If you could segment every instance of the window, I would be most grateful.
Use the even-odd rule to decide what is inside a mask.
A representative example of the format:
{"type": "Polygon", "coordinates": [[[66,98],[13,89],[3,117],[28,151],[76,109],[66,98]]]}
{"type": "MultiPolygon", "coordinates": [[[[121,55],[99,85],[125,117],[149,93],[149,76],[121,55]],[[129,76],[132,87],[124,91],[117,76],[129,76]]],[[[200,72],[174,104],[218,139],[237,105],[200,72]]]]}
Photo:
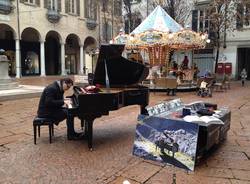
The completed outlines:
{"type": "Polygon", "coordinates": [[[20,0],[21,3],[27,3],[28,4],[40,6],[40,0],[20,0]]]}
{"type": "Polygon", "coordinates": [[[35,0],[27,0],[27,3],[34,4],[35,4],[35,0]]]}
{"type": "Polygon", "coordinates": [[[131,4],[136,4],[141,2],[141,0],[130,0],[131,4]]]}
{"type": "Polygon", "coordinates": [[[83,1],[86,3],[84,3],[85,9],[85,17],[91,19],[96,20],[97,18],[97,5],[96,0],[87,0],[83,1]]]}
{"type": "Polygon", "coordinates": [[[248,3],[244,5],[242,4],[238,4],[237,9],[237,18],[236,25],[237,29],[246,28],[250,27],[250,3],[248,3]]]}
{"type": "Polygon", "coordinates": [[[61,0],[44,0],[44,7],[50,10],[55,10],[60,12],[61,10],[61,0]]]}
{"type": "Polygon", "coordinates": [[[193,10],[192,15],[192,30],[198,32],[207,32],[209,36],[210,40],[211,39],[215,36],[213,30],[211,30],[211,23],[209,19],[209,14],[207,9],[203,9],[199,10],[193,10]]]}
{"type": "Polygon", "coordinates": [[[198,20],[198,10],[193,10],[192,13],[192,29],[193,31],[197,31],[197,30],[198,24],[197,26],[198,20]]]}
{"type": "Polygon", "coordinates": [[[248,27],[250,24],[250,4],[246,4],[244,10],[244,26],[248,27]]]}
{"type": "Polygon", "coordinates": [[[114,3],[114,15],[119,16],[123,15],[122,14],[122,4],[121,0],[115,0],[114,3]]]}
{"type": "Polygon", "coordinates": [[[203,27],[204,23],[204,12],[202,11],[200,11],[199,25],[199,31],[202,32],[203,32],[203,31],[204,25],[203,27]]]}
{"type": "Polygon", "coordinates": [[[70,0],[69,3],[69,13],[76,14],[76,0],[70,0]]]}
{"type": "Polygon", "coordinates": [[[103,40],[107,42],[110,42],[108,41],[112,39],[111,33],[112,31],[112,28],[110,24],[108,23],[104,23],[102,28],[103,30],[103,40]]]}
{"type": "Polygon", "coordinates": [[[109,0],[103,0],[102,3],[102,10],[103,12],[107,12],[108,10],[109,0]]]}
{"type": "Polygon", "coordinates": [[[80,15],[80,0],[65,0],[65,9],[66,13],[68,13],[76,15],[80,15]]]}

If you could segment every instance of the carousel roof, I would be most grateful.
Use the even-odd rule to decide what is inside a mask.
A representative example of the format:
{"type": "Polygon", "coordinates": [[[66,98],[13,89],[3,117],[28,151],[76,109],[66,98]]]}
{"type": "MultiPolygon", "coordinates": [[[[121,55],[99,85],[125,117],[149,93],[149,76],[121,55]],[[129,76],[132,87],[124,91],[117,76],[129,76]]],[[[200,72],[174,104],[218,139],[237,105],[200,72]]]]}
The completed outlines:
{"type": "Polygon", "coordinates": [[[133,34],[137,34],[142,33],[148,31],[153,31],[170,32],[177,32],[183,29],[181,25],[180,25],[168,15],[165,11],[161,6],[157,6],[149,16],[136,28],[130,33],[133,34]]]}

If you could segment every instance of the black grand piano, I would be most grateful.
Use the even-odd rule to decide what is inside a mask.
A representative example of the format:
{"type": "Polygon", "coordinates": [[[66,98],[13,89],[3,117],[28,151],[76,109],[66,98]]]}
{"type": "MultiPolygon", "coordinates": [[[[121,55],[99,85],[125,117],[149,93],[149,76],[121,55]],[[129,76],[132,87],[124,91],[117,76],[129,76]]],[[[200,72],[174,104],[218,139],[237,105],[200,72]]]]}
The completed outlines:
{"type": "Polygon", "coordinates": [[[149,99],[149,89],[146,87],[138,84],[147,77],[149,70],[146,66],[137,62],[131,61],[121,56],[124,49],[124,45],[101,45],[99,55],[97,62],[93,80],[93,85],[101,85],[101,91],[97,93],[93,93],[89,94],[83,93],[80,86],[73,86],[74,94],[71,96],[72,100],[72,106],[69,110],[70,117],[78,117],[84,125],[85,131],[85,136],[88,142],[88,148],[92,151],[93,127],[93,123],[95,119],[104,115],[108,115],[110,111],[118,110],[120,108],[131,105],[140,105],[140,114],[145,114],[148,112],[144,109],[148,105],[149,99]]]}

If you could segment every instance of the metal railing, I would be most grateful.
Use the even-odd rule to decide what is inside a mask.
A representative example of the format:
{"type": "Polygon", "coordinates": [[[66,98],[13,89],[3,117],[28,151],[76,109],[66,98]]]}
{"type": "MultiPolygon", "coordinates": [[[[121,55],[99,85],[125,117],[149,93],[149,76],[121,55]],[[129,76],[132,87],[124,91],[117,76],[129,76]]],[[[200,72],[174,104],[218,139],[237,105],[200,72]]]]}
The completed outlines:
{"type": "Polygon", "coordinates": [[[49,9],[47,12],[47,17],[49,21],[49,22],[54,23],[60,22],[59,21],[61,17],[61,16],[58,10],[49,9]]]}

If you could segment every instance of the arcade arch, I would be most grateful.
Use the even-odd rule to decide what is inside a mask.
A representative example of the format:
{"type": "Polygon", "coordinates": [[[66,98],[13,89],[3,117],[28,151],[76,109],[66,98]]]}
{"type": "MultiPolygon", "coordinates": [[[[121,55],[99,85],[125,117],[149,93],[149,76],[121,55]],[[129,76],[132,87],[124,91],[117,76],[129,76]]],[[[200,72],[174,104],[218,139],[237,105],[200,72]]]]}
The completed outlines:
{"type": "Polygon", "coordinates": [[[77,35],[73,34],[69,34],[66,39],[65,50],[65,72],[68,74],[78,74],[80,71],[77,70],[80,68],[80,39],[77,35]]]}
{"type": "Polygon", "coordinates": [[[20,49],[21,47],[21,71],[23,76],[35,75],[39,75],[40,73],[40,38],[41,38],[40,34],[36,29],[29,27],[23,30],[21,34],[20,49]]]}
{"type": "Polygon", "coordinates": [[[16,48],[15,43],[16,33],[13,28],[6,24],[0,24],[0,49],[4,49],[7,56],[9,60],[9,75],[14,77],[16,74],[16,65],[15,52],[16,48]]]}
{"type": "Polygon", "coordinates": [[[97,50],[97,43],[96,39],[90,36],[85,39],[83,48],[85,52],[85,62],[83,68],[83,72],[86,73],[93,73],[96,65],[97,59],[96,48],[97,50]]]}
{"type": "Polygon", "coordinates": [[[62,39],[59,33],[55,31],[49,31],[46,36],[45,40],[45,71],[46,75],[58,75],[62,73],[61,68],[61,55],[60,44],[62,39]]]}

